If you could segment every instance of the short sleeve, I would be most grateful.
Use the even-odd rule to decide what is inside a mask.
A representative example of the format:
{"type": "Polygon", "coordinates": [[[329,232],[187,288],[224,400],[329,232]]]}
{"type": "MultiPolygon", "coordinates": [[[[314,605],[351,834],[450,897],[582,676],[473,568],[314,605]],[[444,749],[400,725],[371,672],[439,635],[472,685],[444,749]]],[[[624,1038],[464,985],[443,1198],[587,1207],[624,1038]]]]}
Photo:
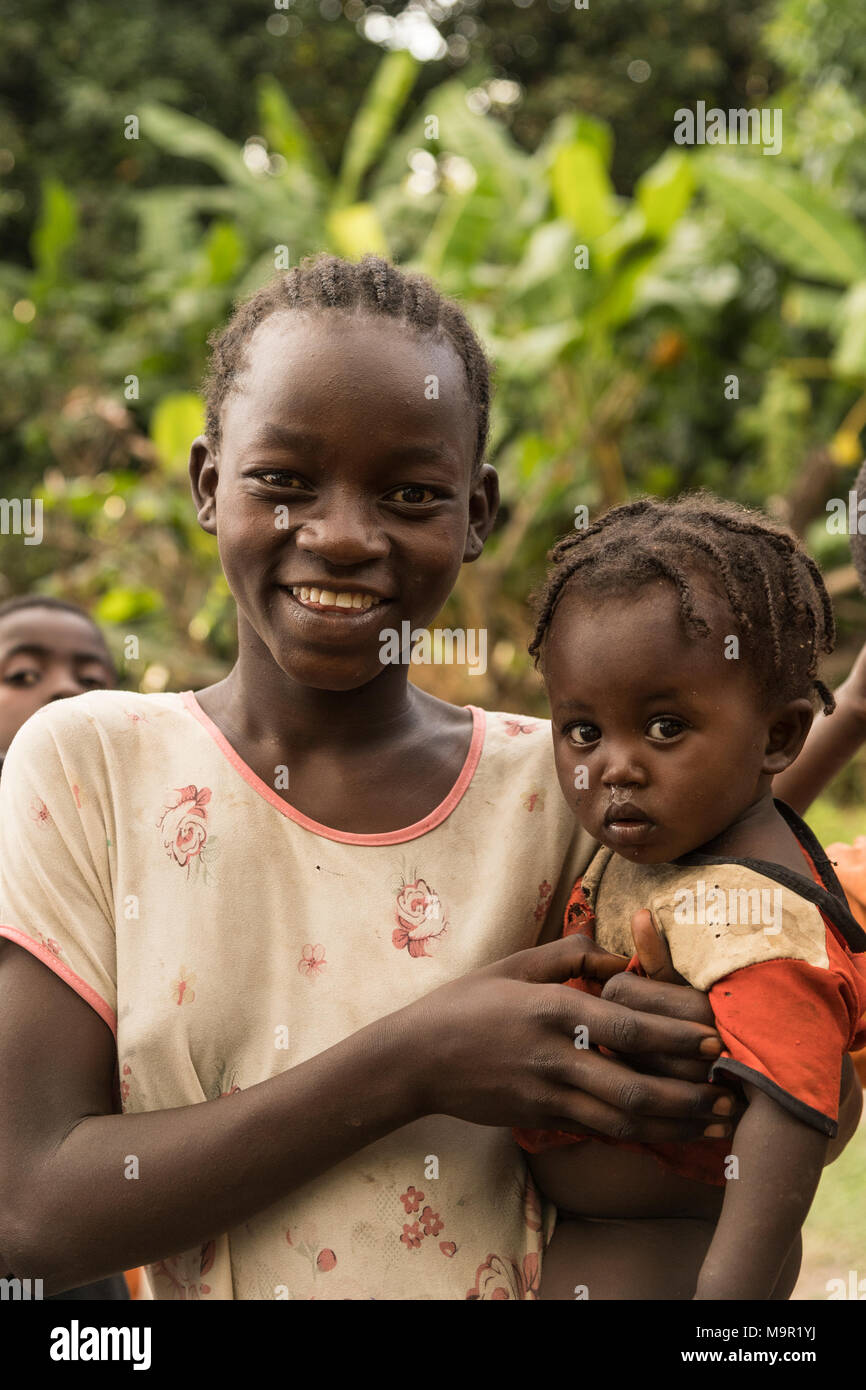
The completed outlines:
{"type": "Polygon", "coordinates": [[[825,923],[817,906],[789,888],[741,865],[720,865],[679,874],[648,902],[656,923],[668,942],[674,967],[696,989],[708,991],[716,981],[748,966],[779,959],[800,960],[820,968],[828,968],[825,923]]]}
{"type": "Polygon", "coordinates": [[[113,816],[99,738],[93,717],[79,703],[87,696],[61,701],[38,712],[16,733],[6,757],[0,781],[0,934],[36,956],[87,1001],[116,1035],[116,945],[112,894],[110,889],[113,816]]]}
{"type": "Polygon", "coordinates": [[[722,1079],[721,1073],[753,1083],[804,1123],[832,1137],[836,1135],[843,1054],[851,1044],[863,1003],[862,981],[841,955],[830,969],[821,969],[800,960],[776,960],[749,966],[717,982],[708,993],[724,1051],[712,1068],[712,1079],[722,1079]]]}

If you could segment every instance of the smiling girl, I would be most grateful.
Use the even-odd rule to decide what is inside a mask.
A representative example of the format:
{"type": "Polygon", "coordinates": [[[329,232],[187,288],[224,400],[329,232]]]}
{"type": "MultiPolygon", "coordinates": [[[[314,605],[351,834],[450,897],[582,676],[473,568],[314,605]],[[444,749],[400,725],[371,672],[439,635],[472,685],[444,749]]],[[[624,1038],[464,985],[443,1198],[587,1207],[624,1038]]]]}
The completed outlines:
{"type": "MultiPolygon", "coordinates": [[[[560,922],[569,890],[595,848],[558,797],[547,722],[452,706],[408,685],[406,664],[380,664],[381,630],[428,626],[447,599],[463,563],[477,560],[497,513],[496,473],[484,463],[489,393],[486,357],[462,313],[427,282],[369,256],[358,266],[323,256],[284,275],[243,305],[214,345],[205,434],[192,444],[190,474],[200,525],[214,536],[238,610],[238,662],[225,680],[193,695],[99,692],[41,710],[12,742],[0,795],[0,1191],[0,1248],[14,1273],[44,1277],[47,1291],[144,1263],[155,1298],[534,1298],[555,1209],[541,1205],[507,1125],[520,1124],[662,1141],[728,1133],[731,1101],[705,1081],[708,1063],[721,1049],[704,996],[685,987],[618,975],[626,961],[573,938],[535,947],[546,917],[560,922]],[[640,1055],[662,1075],[636,1074],[628,1060],[572,1046],[581,1024],[596,1045],[640,1055]],[[618,994],[595,999],[562,986],[583,972],[618,994]]],[[[644,959],[660,955],[651,931],[644,959]]]]}

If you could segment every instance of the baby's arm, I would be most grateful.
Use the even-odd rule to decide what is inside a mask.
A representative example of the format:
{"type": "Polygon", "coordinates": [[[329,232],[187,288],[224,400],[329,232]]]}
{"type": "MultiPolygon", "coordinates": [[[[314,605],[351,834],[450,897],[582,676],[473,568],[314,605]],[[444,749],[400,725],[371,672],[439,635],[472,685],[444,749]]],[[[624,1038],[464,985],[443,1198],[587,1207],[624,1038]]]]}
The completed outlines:
{"type": "Polygon", "coordinates": [[[749,1106],[736,1128],[731,1151],[736,1158],[738,1175],[728,1179],[722,1213],[701,1270],[695,1295],[695,1300],[769,1299],[812,1202],[825,1158],[827,1137],[799,1120],[754,1085],[745,1084],[749,1106]]]}

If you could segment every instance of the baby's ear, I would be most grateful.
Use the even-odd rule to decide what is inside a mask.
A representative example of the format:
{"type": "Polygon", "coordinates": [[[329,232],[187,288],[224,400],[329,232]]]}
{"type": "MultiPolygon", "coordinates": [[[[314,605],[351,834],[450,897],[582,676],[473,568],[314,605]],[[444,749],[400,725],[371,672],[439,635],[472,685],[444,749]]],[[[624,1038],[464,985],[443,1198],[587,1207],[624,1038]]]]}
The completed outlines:
{"type": "Polygon", "coordinates": [[[192,443],[190,451],[189,472],[193,497],[195,503],[198,521],[203,530],[212,535],[216,535],[216,513],[215,494],[218,478],[215,452],[207,435],[199,435],[192,443]]]}
{"type": "Polygon", "coordinates": [[[789,702],[773,710],[768,728],[763,771],[770,776],[775,776],[793,763],[804,745],[814,718],[814,710],[810,701],[804,697],[789,702]]]}

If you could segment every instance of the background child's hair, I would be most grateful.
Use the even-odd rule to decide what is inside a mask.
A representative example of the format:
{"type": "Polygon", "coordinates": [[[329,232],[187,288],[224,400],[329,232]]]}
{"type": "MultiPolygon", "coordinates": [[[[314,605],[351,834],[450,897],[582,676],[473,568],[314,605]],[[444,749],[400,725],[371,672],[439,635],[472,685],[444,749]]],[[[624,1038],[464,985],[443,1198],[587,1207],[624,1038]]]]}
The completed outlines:
{"type": "Polygon", "coordinates": [[[819,656],[834,649],[835,627],[832,605],[817,565],[794,534],[755,511],[699,491],[670,501],[647,497],[613,508],[588,527],[561,539],[547,557],[554,563],[543,586],[535,595],[537,627],[529,649],[537,667],[552,617],[566,585],[578,584],[595,594],[633,592],[652,579],[664,578],[677,590],[685,630],[693,635],[706,635],[710,628],[696,610],[689,576],[704,573],[727,602],[747,661],[759,679],[768,703],[818,694],[826,714],[836,708],[833,696],[818,675],[819,656]]]}
{"type": "Polygon", "coordinates": [[[404,272],[382,258],[368,253],[358,264],[321,252],[274,278],[244,301],[238,303],[228,323],[208,337],[213,352],[205,382],[206,432],[214,449],[219,445],[221,434],[220,412],[237,376],[244,370],[244,348],[252,333],[266,317],[277,311],[338,309],[390,317],[418,332],[449,340],[465,366],[470,398],[476,415],[476,440],[473,464],[473,479],[481,469],[488,441],[491,367],[485,351],[459,305],[441,295],[430,280],[421,274],[404,272]]]}

